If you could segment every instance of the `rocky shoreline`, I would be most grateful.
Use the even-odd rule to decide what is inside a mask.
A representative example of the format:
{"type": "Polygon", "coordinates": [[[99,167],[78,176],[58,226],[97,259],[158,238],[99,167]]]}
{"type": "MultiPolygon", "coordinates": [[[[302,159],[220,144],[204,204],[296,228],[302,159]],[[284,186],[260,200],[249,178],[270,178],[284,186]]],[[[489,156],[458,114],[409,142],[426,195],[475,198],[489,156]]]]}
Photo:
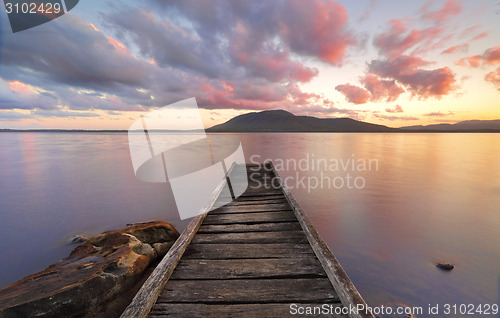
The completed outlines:
{"type": "Polygon", "coordinates": [[[180,234],[171,224],[161,221],[134,224],[122,229],[105,232],[89,239],[74,249],[68,257],[38,273],[26,277],[15,283],[0,290],[0,317],[103,317],[118,316],[122,308],[140,286],[152,269],[168,251],[180,234]]]}

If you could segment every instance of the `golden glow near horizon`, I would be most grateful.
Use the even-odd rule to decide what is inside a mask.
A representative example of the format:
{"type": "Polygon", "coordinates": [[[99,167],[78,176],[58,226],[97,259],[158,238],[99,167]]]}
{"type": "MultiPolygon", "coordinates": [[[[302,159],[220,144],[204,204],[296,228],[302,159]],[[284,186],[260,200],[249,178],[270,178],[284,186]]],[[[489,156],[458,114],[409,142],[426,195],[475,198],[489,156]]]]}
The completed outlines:
{"type": "Polygon", "coordinates": [[[90,1],[80,4],[69,14],[36,28],[12,34],[4,11],[0,39],[0,128],[27,129],[47,128],[66,129],[126,129],[143,114],[186,98],[197,97],[205,127],[216,125],[243,113],[272,109],[283,109],[298,115],[321,117],[346,117],[393,127],[447,123],[476,119],[485,120],[500,119],[500,52],[499,7],[489,0],[471,2],[456,0],[432,1],[413,3],[394,0],[363,0],[355,3],[346,1],[312,1],[305,11],[301,1],[267,3],[269,10],[283,13],[271,17],[264,13],[258,25],[252,21],[252,4],[239,11],[224,7],[218,2],[182,7],[178,18],[173,19],[170,11],[180,9],[167,6],[154,9],[128,0],[122,11],[106,5],[106,1],[90,1]],[[232,27],[225,29],[203,18],[191,20],[196,11],[220,6],[232,27]]]}

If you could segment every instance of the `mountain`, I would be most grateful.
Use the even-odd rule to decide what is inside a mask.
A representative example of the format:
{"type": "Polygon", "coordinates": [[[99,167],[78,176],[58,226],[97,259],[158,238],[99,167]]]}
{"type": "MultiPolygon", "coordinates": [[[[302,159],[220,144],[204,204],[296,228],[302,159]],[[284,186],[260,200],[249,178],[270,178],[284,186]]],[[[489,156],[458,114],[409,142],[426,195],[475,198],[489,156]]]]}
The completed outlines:
{"type": "Polygon", "coordinates": [[[208,132],[394,132],[399,130],[395,128],[390,128],[386,126],[368,123],[347,118],[319,118],[308,116],[297,116],[289,112],[282,110],[271,110],[259,112],[249,113],[237,116],[224,123],[207,129],[208,132]]]}
{"type": "Polygon", "coordinates": [[[453,124],[437,124],[422,126],[423,125],[399,127],[401,130],[414,131],[435,131],[458,132],[470,132],[493,131],[500,131],[500,120],[467,120],[469,121],[464,121],[453,124]]]}

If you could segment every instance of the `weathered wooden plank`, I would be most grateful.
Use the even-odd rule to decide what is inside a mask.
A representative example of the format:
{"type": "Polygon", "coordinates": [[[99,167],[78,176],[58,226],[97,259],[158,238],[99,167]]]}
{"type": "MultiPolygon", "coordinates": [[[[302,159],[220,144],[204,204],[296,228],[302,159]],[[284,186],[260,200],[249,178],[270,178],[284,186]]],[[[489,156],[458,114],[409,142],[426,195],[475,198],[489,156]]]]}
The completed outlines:
{"type": "Polygon", "coordinates": [[[267,199],[269,200],[264,199],[259,201],[234,201],[230,203],[230,206],[241,206],[245,205],[264,204],[288,204],[285,197],[284,196],[278,199],[267,199]]]}
{"type": "MultiPolygon", "coordinates": [[[[185,251],[174,272],[167,273],[168,278],[160,278],[163,289],[159,297],[153,287],[152,297],[137,314],[123,317],[143,317],[152,306],[152,302],[158,300],[151,313],[152,317],[161,316],[190,317],[288,317],[290,303],[313,303],[318,304],[332,303],[336,306],[341,306],[341,300],[346,304],[357,304],[356,290],[341,267],[328,259],[330,251],[315,231],[294,199],[289,190],[270,186],[270,178],[279,178],[272,164],[265,166],[232,166],[230,174],[233,185],[245,181],[249,186],[244,194],[225,206],[207,215],[189,247],[184,247],[185,251]],[[344,294],[353,291],[342,276],[342,272],[354,289],[354,296],[344,294]],[[340,279],[335,280],[331,275],[340,275],[340,279]],[[265,312],[265,306],[269,306],[269,313],[265,312]],[[283,305],[288,311],[283,313],[283,305]]],[[[354,317],[374,317],[371,315],[350,315],[354,317]]]]}
{"type": "Polygon", "coordinates": [[[166,285],[158,299],[158,303],[229,303],[259,303],[296,302],[338,303],[340,301],[336,293],[328,279],[324,278],[298,279],[253,279],[213,280],[172,280],[166,285]]]}
{"type": "MultiPolygon", "coordinates": [[[[297,218],[300,223],[307,238],[317,257],[321,263],[332,285],[337,292],[344,306],[363,306],[366,308],[366,303],[338,261],[325,242],[321,238],[312,224],[285,184],[281,182],[283,192],[292,207],[297,218]]],[[[373,314],[363,311],[348,315],[352,318],[374,318],[373,314]]],[[[269,162],[268,166],[274,169],[272,162],[269,162]]],[[[281,180],[275,169],[274,171],[277,178],[281,180]]]]}
{"type": "Polygon", "coordinates": [[[269,187],[265,187],[253,188],[249,187],[242,195],[244,196],[248,196],[252,195],[253,196],[272,195],[280,194],[282,193],[281,189],[278,189],[269,187]]]}
{"type": "Polygon", "coordinates": [[[168,317],[167,316],[182,318],[219,318],[223,317],[236,318],[263,317],[297,317],[297,314],[293,314],[298,306],[305,308],[311,308],[317,312],[306,316],[310,317],[346,318],[346,315],[336,315],[335,312],[341,312],[342,304],[328,304],[326,309],[321,311],[323,304],[297,304],[293,305],[289,303],[277,303],[271,304],[267,303],[261,304],[235,304],[229,305],[189,303],[190,304],[172,303],[165,304],[163,303],[154,306],[150,316],[152,318],[168,317]]]}
{"type": "Polygon", "coordinates": [[[252,186],[248,188],[258,188],[265,185],[270,183],[272,180],[272,178],[268,176],[264,175],[260,176],[244,177],[240,176],[236,177],[231,177],[231,181],[235,183],[246,183],[252,186]]]}
{"type": "MultiPolygon", "coordinates": [[[[235,203],[239,202],[247,204],[251,204],[251,202],[256,201],[276,200],[277,199],[286,200],[286,197],[282,194],[271,194],[273,195],[257,196],[243,196],[243,195],[237,198],[232,202],[235,203]]],[[[225,197],[221,196],[222,199],[226,199],[229,197],[225,197]]]]}
{"type": "Polygon", "coordinates": [[[285,231],[283,232],[258,232],[236,233],[201,234],[197,234],[191,242],[199,244],[231,243],[229,244],[242,243],[250,244],[255,243],[303,243],[308,242],[302,231],[285,231]]]}
{"type": "Polygon", "coordinates": [[[249,224],[253,223],[276,222],[285,222],[296,221],[296,217],[294,216],[293,212],[289,211],[282,212],[271,212],[249,213],[227,214],[208,214],[205,220],[204,219],[204,224],[222,224],[241,223],[245,223],[249,224]]]}
{"type": "Polygon", "coordinates": [[[210,212],[210,214],[218,214],[241,213],[261,212],[282,211],[291,211],[291,208],[287,201],[287,203],[277,204],[264,204],[244,205],[240,206],[228,205],[221,207],[210,212]]]}
{"type": "Polygon", "coordinates": [[[248,169],[247,167],[247,172],[248,174],[253,173],[262,173],[273,174],[273,172],[272,170],[268,170],[268,167],[263,165],[259,168],[253,167],[248,169]]]}
{"type": "Polygon", "coordinates": [[[327,277],[321,265],[316,258],[298,257],[283,259],[278,258],[254,259],[250,260],[246,259],[216,260],[194,260],[182,259],[178,264],[170,279],[184,279],[188,280],[197,279],[225,279],[248,278],[314,278],[327,277]]]}
{"type": "Polygon", "coordinates": [[[183,255],[183,259],[238,259],[242,258],[246,259],[265,258],[284,258],[307,257],[315,258],[314,252],[308,243],[304,244],[285,243],[271,244],[191,244],[183,255]]]}
{"type": "Polygon", "coordinates": [[[256,187],[258,186],[252,187],[249,186],[242,195],[243,196],[255,196],[274,195],[282,194],[281,189],[277,189],[265,187],[264,186],[256,187]]]}
{"type": "Polygon", "coordinates": [[[262,170],[248,170],[248,168],[245,172],[245,170],[234,171],[230,176],[231,178],[236,177],[242,178],[243,177],[247,177],[251,175],[257,176],[266,175],[272,175],[273,173],[260,169],[262,170]]]}
{"type": "MultiPolygon", "coordinates": [[[[277,198],[286,199],[282,193],[272,192],[274,193],[268,193],[264,192],[252,194],[253,193],[246,193],[246,192],[242,194],[234,200],[235,202],[248,201],[258,201],[277,198]]],[[[226,195],[220,197],[220,199],[232,201],[232,198],[226,195]]]]}
{"type": "MultiPolygon", "coordinates": [[[[120,317],[123,318],[137,318],[146,317],[172,274],[181,257],[192,240],[201,224],[217,199],[226,183],[224,178],[212,193],[209,201],[206,205],[202,207],[202,214],[195,216],[190,222],[186,228],[177,239],[158,265],[145,282],[131,302],[120,317]]],[[[229,169],[229,173],[235,168],[235,163],[229,169]]]]}
{"type": "Polygon", "coordinates": [[[273,193],[263,191],[259,193],[250,193],[244,192],[239,198],[253,197],[276,196],[283,195],[283,193],[278,191],[276,191],[273,193]]]}
{"type": "Polygon", "coordinates": [[[203,225],[199,228],[198,233],[212,233],[235,232],[266,232],[270,231],[274,232],[281,231],[301,230],[301,225],[297,222],[279,222],[277,223],[267,223],[245,224],[232,224],[210,225],[203,225]]]}

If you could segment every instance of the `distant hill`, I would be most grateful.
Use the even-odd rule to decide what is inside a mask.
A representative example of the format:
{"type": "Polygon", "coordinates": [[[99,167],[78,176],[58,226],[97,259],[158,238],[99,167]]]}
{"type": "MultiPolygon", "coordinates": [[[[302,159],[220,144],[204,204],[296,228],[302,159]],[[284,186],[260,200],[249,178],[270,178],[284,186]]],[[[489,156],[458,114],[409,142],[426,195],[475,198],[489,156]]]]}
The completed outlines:
{"type": "Polygon", "coordinates": [[[461,132],[465,132],[469,131],[471,132],[492,131],[496,131],[500,132],[500,120],[467,120],[469,121],[464,121],[453,124],[437,124],[422,126],[423,125],[399,127],[401,130],[414,131],[439,131],[454,132],[456,131],[461,132]]]}
{"type": "MultiPolygon", "coordinates": [[[[374,124],[347,118],[318,118],[310,116],[297,116],[289,112],[282,110],[270,110],[268,111],[254,112],[241,115],[235,117],[222,124],[206,129],[207,132],[400,132],[423,133],[442,132],[489,132],[500,133],[500,119],[494,120],[469,120],[451,124],[416,125],[397,128],[393,128],[382,125],[374,124]]],[[[116,132],[117,133],[126,133],[128,130],[72,130],[50,129],[25,129],[21,130],[0,128],[0,132],[56,132],[85,133],[89,132],[104,133],[116,132]]],[[[160,132],[176,132],[173,130],[149,130],[160,132]]]]}
{"type": "Polygon", "coordinates": [[[297,116],[289,112],[282,110],[271,110],[259,112],[249,113],[237,116],[224,123],[207,129],[208,132],[397,132],[398,129],[380,125],[368,123],[347,118],[319,118],[308,116],[297,116]]]}

